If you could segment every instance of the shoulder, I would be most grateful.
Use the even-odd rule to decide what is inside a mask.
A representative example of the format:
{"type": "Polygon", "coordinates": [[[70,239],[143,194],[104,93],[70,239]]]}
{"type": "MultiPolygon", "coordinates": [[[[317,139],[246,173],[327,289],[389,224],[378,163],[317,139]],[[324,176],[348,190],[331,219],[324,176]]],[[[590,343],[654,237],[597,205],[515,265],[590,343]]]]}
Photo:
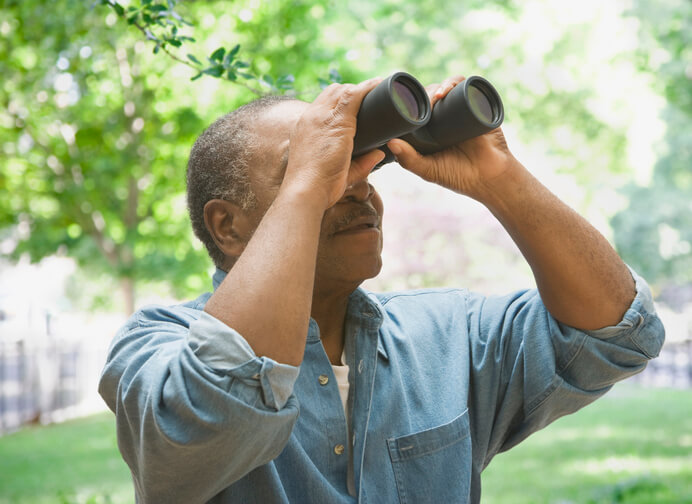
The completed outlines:
{"type": "Polygon", "coordinates": [[[382,307],[393,308],[401,305],[420,304],[424,305],[429,304],[445,303],[449,302],[453,303],[466,299],[469,293],[467,289],[457,288],[424,288],[418,289],[381,293],[367,292],[370,298],[377,301],[382,307]]]}
{"type": "Polygon", "coordinates": [[[397,326],[403,329],[428,331],[437,328],[455,326],[459,324],[465,324],[467,309],[467,299],[469,294],[466,289],[452,288],[432,288],[380,293],[367,293],[371,300],[378,305],[383,317],[383,328],[397,326]]]}
{"type": "Polygon", "coordinates": [[[205,293],[195,299],[180,304],[172,305],[160,305],[154,304],[145,306],[140,309],[131,316],[123,327],[125,331],[143,327],[162,326],[171,324],[188,327],[191,322],[197,320],[203,312],[204,306],[212,293],[205,293]]]}

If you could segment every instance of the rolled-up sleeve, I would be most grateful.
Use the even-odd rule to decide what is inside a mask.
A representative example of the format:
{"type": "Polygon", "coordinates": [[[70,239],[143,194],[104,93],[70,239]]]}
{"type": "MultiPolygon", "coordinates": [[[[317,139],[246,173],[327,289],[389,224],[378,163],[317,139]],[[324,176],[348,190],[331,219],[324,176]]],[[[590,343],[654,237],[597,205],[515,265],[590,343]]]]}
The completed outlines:
{"type": "Polygon", "coordinates": [[[236,331],[204,311],[198,320],[191,322],[187,340],[192,350],[198,358],[215,371],[236,377],[250,389],[238,395],[253,400],[256,392],[251,389],[260,387],[265,405],[278,411],[283,408],[292,393],[295,382],[299,374],[300,368],[286,364],[280,363],[266,357],[257,357],[247,341],[236,331]]]}
{"type": "Polygon", "coordinates": [[[156,502],[181,503],[204,502],[252,470],[278,456],[288,441],[298,416],[299,406],[292,390],[300,369],[262,357],[257,357],[242,336],[224,324],[201,311],[201,307],[147,308],[135,314],[114,339],[99,385],[100,394],[116,415],[119,449],[132,471],[138,502],[156,502]]]}
{"type": "Polygon", "coordinates": [[[632,271],[636,286],[636,295],[620,322],[616,325],[590,331],[584,331],[559,323],[545,308],[537,291],[525,291],[502,297],[487,298],[470,294],[468,299],[469,313],[469,328],[474,337],[471,345],[475,387],[474,400],[480,405],[479,424],[483,422],[482,418],[494,418],[494,423],[479,429],[480,437],[487,450],[483,465],[487,464],[494,454],[512,447],[532,433],[565,414],[572,413],[603,395],[617,382],[642,371],[649,360],[659,354],[665,335],[664,327],[655,312],[650,289],[644,280],[632,271]]]}

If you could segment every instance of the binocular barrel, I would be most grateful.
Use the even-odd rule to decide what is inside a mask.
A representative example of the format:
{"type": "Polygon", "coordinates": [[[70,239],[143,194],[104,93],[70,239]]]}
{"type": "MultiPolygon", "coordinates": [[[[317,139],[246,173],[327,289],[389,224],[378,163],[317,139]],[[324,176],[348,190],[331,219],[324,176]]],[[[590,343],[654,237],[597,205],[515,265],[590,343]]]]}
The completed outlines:
{"type": "Polygon", "coordinates": [[[385,145],[392,138],[402,138],[423,154],[430,154],[444,149],[460,142],[486,133],[500,126],[504,118],[504,110],[500,96],[490,82],[479,76],[469,77],[457,85],[432,108],[424,87],[412,76],[404,72],[397,72],[386,79],[365,96],[358,114],[353,153],[354,157],[377,148],[385,151],[386,157],[380,164],[391,162],[394,158],[385,145]]]}

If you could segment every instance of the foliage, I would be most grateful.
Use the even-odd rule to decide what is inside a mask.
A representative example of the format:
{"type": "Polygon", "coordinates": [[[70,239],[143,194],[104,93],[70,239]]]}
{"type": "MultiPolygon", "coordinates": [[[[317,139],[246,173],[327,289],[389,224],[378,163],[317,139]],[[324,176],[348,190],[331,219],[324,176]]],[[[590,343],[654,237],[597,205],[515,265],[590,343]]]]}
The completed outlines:
{"type": "Polygon", "coordinates": [[[692,283],[692,162],[692,32],[692,4],[688,2],[657,2],[639,0],[633,12],[642,22],[639,60],[642,67],[656,75],[657,86],[668,102],[664,115],[667,125],[664,142],[650,181],[645,185],[630,185],[626,190],[629,200],[629,207],[615,216],[613,220],[616,243],[624,258],[659,285],[670,283],[681,285],[692,283]]]}
{"type": "Polygon", "coordinates": [[[170,47],[179,48],[186,42],[197,42],[194,38],[183,34],[184,29],[193,25],[176,11],[177,0],[169,0],[160,3],[153,0],[141,0],[139,5],[131,5],[126,8],[114,0],[101,0],[102,4],[111,7],[116,14],[144,34],[147,40],[154,43],[153,54],[158,53],[160,49],[173,59],[195,69],[198,73],[191,78],[195,80],[205,75],[227,79],[228,81],[240,83],[255,94],[259,96],[270,93],[279,93],[290,90],[295,79],[292,74],[281,75],[275,78],[268,74],[261,76],[255,75],[250,68],[250,63],[239,59],[240,44],[236,44],[228,50],[222,46],[214,50],[207,58],[207,63],[202,63],[193,53],[187,53],[185,60],[170,51],[170,47]],[[252,86],[253,80],[261,86],[252,86]]]}
{"type": "MultiPolygon", "coordinates": [[[[288,92],[310,101],[329,81],[352,82],[404,68],[426,84],[454,74],[483,74],[497,86],[506,105],[506,130],[547,152],[553,170],[569,174],[583,189],[583,205],[629,179],[626,126],[636,112],[624,92],[614,96],[606,86],[594,86],[593,74],[608,82],[617,66],[631,57],[631,49],[604,49],[598,38],[599,25],[609,27],[606,4],[590,9],[562,2],[469,1],[444,4],[394,0],[337,2],[331,0],[178,2],[174,0],[56,0],[49,7],[37,0],[12,1],[0,6],[0,70],[5,78],[0,87],[0,132],[4,139],[0,175],[0,253],[16,259],[28,255],[34,262],[57,252],[75,258],[91,277],[109,276],[118,280],[129,298],[127,310],[132,310],[135,285],[165,278],[177,296],[190,296],[207,286],[210,261],[189,230],[184,203],[184,168],[193,139],[215,118],[259,94],[288,92]],[[543,29],[535,30],[537,15],[543,29]]],[[[676,167],[674,183],[670,171],[662,172],[662,191],[680,187],[685,171],[676,167]]],[[[620,229],[629,229],[641,211],[634,209],[612,223],[620,229]]],[[[688,50],[683,47],[669,61],[678,76],[688,50]]],[[[637,241],[620,240],[622,253],[636,253],[637,241]]],[[[673,101],[686,91],[681,86],[669,92],[673,101]]],[[[665,22],[654,37],[667,40],[665,22]]]]}
{"type": "MultiPolygon", "coordinates": [[[[133,310],[134,283],[166,278],[179,296],[201,291],[209,263],[204,251],[192,236],[186,216],[184,200],[184,169],[189,149],[197,135],[215,117],[253,96],[245,87],[231,93],[189,83],[170,73],[169,62],[150,54],[136,32],[108,17],[106,7],[92,7],[80,1],[60,0],[50,7],[58,16],[47,15],[43,2],[15,2],[4,5],[0,52],[9,56],[0,60],[0,69],[6,77],[0,89],[0,97],[6,109],[0,113],[2,135],[12,140],[4,144],[5,157],[0,175],[0,227],[15,245],[10,254],[16,259],[27,253],[34,262],[55,252],[69,255],[94,276],[103,274],[120,279],[127,297],[127,311],[133,310]],[[212,101],[205,112],[199,101],[186,98],[211,90],[212,101]]],[[[227,68],[243,66],[234,58],[235,50],[216,49],[209,59],[227,68]]],[[[148,22],[151,12],[162,12],[148,1],[131,16],[134,23],[148,22]]],[[[289,77],[270,78],[265,76],[262,81],[271,81],[276,88],[286,87],[289,77]]],[[[155,42],[165,49],[177,43],[166,34],[155,42]]],[[[210,13],[216,6],[206,5],[210,13]]]]}

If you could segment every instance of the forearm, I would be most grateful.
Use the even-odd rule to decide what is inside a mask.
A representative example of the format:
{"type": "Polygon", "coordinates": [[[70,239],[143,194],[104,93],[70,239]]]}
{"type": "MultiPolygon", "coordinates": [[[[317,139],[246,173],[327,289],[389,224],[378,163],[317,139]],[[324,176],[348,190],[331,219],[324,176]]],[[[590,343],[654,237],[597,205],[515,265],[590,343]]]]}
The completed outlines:
{"type": "Polygon", "coordinates": [[[314,280],[316,258],[321,222],[324,210],[308,197],[295,191],[284,189],[279,194],[266,213],[243,252],[222,283],[206,304],[205,311],[234,329],[244,337],[258,356],[266,356],[280,362],[298,366],[302,362],[305,340],[308,329],[314,280]]]}
{"type": "Polygon", "coordinates": [[[528,172],[520,163],[516,163],[501,176],[486,185],[482,201],[498,219],[513,238],[532,269],[543,302],[554,317],[564,323],[580,329],[595,329],[618,323],[634,298],[635,293],[634,282],[626,266],[604,237],[583,218],[561,201],[528,172]]]}

